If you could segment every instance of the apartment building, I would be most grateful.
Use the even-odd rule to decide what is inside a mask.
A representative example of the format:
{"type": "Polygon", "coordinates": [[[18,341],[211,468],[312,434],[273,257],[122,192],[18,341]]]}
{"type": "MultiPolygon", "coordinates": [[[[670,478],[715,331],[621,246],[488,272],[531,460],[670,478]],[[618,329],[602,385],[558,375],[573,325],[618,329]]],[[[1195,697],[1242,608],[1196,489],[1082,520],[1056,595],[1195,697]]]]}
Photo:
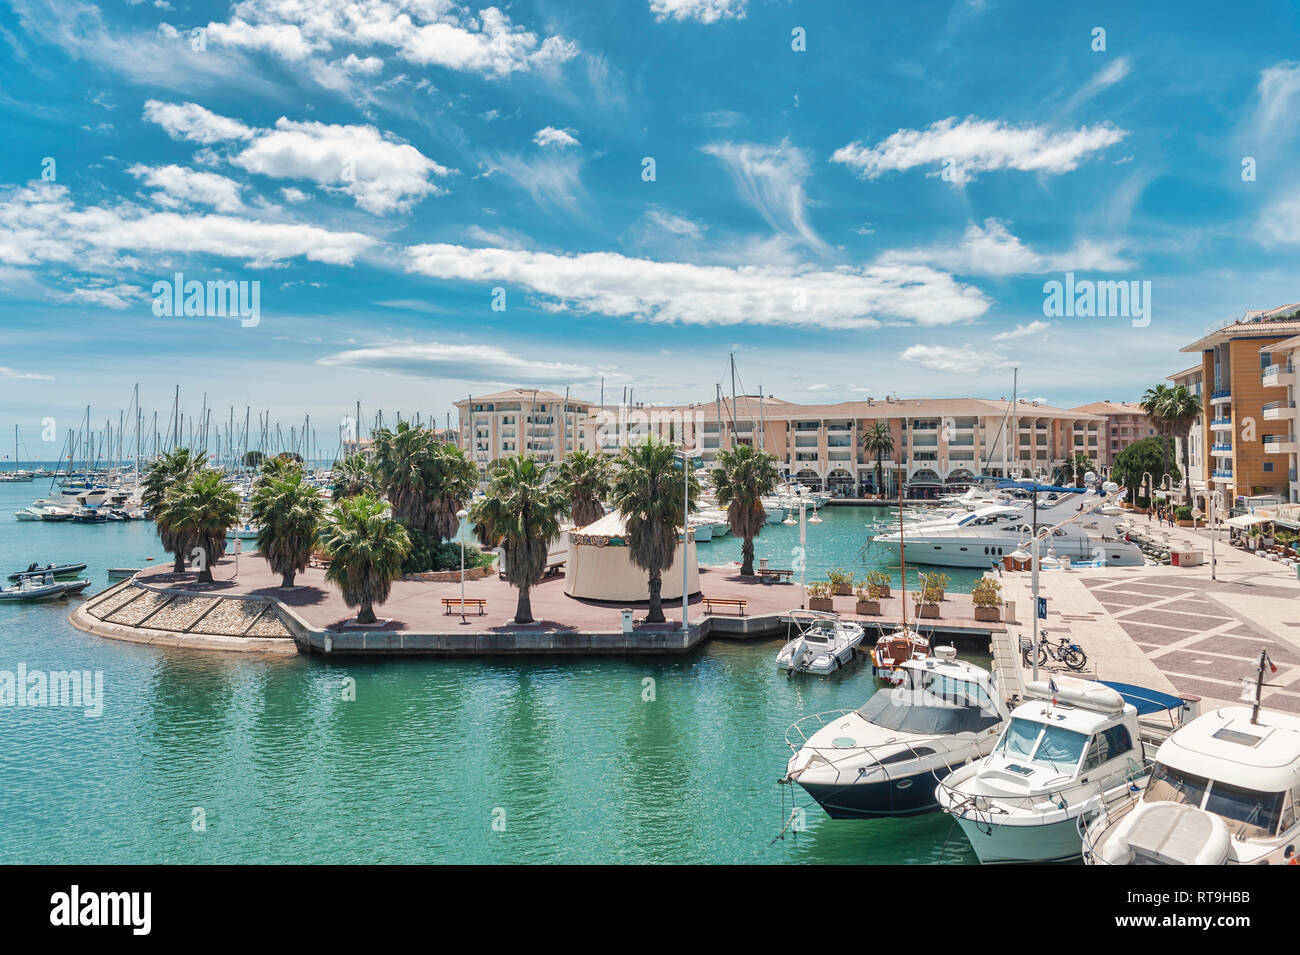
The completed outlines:
{"type": "Polygon", "coordinates": [[[455,403],[459,425],[453,436],[465,452],[478,466],[481,474],[485,474],[489,463],[499,458],[522,453],[531,454],[544,463],[557,463],[573,450],[588,450],[587,436],[590,432],[591,403],[543,390],[511,389],[478,397],[470,396],[455,403]]]}
{"type": "Polygon", "coordinates": [[[774,456],[786,477],[813,487],[849,494],[868,494],[876,491],[875,457],[863,447],[863,435],[878,421],[888,426],[895,449],[882,460],[882,491],[896,494],[900,461],[910,494],[922,494],[967,482],[977,475],[1036,474],[1044,480],[1062,479],[1075,454],[1082,454],[1097,467],[1105,434],[1105,416],[1020,402],[971,398],[937,399],[889,399],[806,405],[769,397],[746,396],[674,406],[599,407],[571,399],[567,416],[551,411],[565,401],[552,393],[515,390],[456,403],[461,415],[462,447],[483,464],[497,456],[525,450],[518,438],[517,416],[566,417],[569,423],[544,422],[550,442],[536,438],[529,451],[551,462],[576,448],[611,452],[650,433],[663,440],[699,448],[706,466],[713,465],[719,449],[743,443],[761,447],[774,456]],[[1011,437],[1018,430],[1018,445],[1011,437]]]}
{"type": "Polygon", "coordinates": [[[1157,435],[1153,422],[1141,406],[1135,403],[1109,400],[1095,402],[1071,409],[1076,412],[1102,416],[1105,420],[1097,465],[1108,473],[1119,453],[1133,443],[1157,435]]]}
{"type": "MultiPolygon", "coordinates": [[[[1206,437],[1207,433],[1203,418],[1194,423],[1189,430],[1187,438],[1176,437],[1174,443],[1179,470],[1184,467],[1184,439],[1189,446],[1190,480],[1194,493],[1204,490],[1208,451],[1206,445],[1206,437]]],[[[1174,385],[1183,385],[1191,393],[1201,398],[1203,405],[1208,399],[1204,391],[1204,379],[1202,366],[1198,364],[1169,376],[1168,380],[1174,385]]]]}
{"type": "Polygon", "coordinates": [[[1287,501],[1292,500],[1296,445],[1293,409],[1285,403],[1294,400],[1293,349],[1283,343],[1300,335],[1300,303],[1266,310],[1248,311],[1242,318],[1218,328],[1180,350],[1201,355],[1201,380],[1209,398],[1203,403],[1202,432],[1210,436],[1209,454],[1198,477],[1223,491],[1227,501],[1241,505],[1248,496],[1276,495],[1287,501]]]}

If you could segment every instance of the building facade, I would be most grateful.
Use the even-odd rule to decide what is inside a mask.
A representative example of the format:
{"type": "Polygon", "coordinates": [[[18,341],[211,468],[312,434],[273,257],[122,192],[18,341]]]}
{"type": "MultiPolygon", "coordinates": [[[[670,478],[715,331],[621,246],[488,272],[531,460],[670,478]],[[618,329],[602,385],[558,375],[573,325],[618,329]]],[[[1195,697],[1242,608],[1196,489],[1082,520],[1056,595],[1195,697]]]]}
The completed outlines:
{"type": "Polygon", "coordinates": [[[461,447],[482,467],[499,456],[528,451],[551,463],[576,449],[612,452],[647,435],[700,450],[706,466],[714,465],[719,449],[745,443],[762,448],[775,457],[786,478],[810,486],[847,495],[876,493],[876,456],[864,447],[863,436],[879,422],[886,426],[894,449],[883,456],[881,492],[896,494],[900,465],[910,494],[922,494],[967,483],[975,476],[1037,475],[1042,480],[1072,479],[1071,462],[1080,453],[1094,469],[1101,467],[1106,416],[1036,404],[972,398],[934,399],[889,399],[805,405],[768,397],[750,396],[673,406],[601,407],[570,398],[567,413],[558,412],[565,398],[548,392],[518,389],[459,402],[461,447]],[[524,419],[533,419],[528,446],[521,437],[524,419]]]}
{"type": "Polygon", "coordinates": [[[1113,466],[1115,457],[1134,442],[1157,436],[1157,432],[1149,416],[1139,404],[1127,402],[1107,401],[1095,402],[1072,409],[1072,411],[1105,417],[1098,464],[1106,473],[1113,466]]]}
{"type": "Polygon", "coordinates": [[[1285,402],[1293,401],[1294,377],[1291,348],[1284,343],[1300,334],[1300,303],[1267,310],[1247,312],[1242,318],[1214,330],[1181,350],[1200,354],[1204,399],[1202,417],[1203,433],[1209,435],[1209,450],[1199,480],[1225,492],[1226,503],[1241,505],[1251,496],[1275,495],[1286,501],[1291,500],[1295,460],[1294,414],[1285,402]]]}

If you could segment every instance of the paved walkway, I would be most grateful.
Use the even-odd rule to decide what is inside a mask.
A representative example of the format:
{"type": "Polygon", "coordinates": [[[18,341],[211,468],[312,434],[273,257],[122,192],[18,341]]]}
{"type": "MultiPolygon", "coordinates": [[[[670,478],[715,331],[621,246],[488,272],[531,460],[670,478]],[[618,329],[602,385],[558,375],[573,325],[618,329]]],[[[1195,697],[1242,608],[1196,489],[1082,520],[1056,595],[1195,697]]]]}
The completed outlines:
{"type": "MultiPolygon", "coordinates": [[[[1260,650],[1266,649],[1279,672],[1266,675],[1265,706],[1300,713],[1300,582],[1292,568],[1228,546],[1226,532],[1220,530],[1216,550],[1218,558],[1214,580],[1209,567],[1209,532],[1184,528],[1165,528],[1175,546],[1202,550],[1207,564],[1197,567],[1102,568],[1044,572],[1040,576],[1040,594],[1048,598],[1048,619],[1043,625],[1052,637],[1067,636],[1084,647],[1096,676],[1201,697],[1209,704],[1238,701],[1244,679],[1253,680],[1260,650]]],[[[1032,625],[1029,573],[1003,575],[1004,597],[1016,601],[1021,632],[1027,636],[1032,625]]]]}

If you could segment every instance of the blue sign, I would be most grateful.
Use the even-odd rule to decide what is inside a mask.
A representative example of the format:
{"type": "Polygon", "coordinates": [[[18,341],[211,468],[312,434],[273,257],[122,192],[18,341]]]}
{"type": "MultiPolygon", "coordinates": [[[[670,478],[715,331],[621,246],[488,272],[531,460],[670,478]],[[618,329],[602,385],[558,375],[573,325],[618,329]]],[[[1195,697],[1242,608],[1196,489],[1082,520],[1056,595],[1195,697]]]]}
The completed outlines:
{"type": "Polygon", "coordinates": [[[1046,620],[1047,618],[1047,598],[1039,596],[1037,604],[1037,615],[1039,619],[1046,620]]]}

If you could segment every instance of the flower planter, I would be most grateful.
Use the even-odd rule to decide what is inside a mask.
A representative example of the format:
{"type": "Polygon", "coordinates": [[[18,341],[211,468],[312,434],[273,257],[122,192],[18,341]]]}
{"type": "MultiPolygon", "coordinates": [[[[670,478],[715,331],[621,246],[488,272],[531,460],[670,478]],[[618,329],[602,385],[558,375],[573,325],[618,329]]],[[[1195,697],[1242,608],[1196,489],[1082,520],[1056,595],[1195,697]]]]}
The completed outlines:
{"type": "Polygon", "coordinates": [[[856,602],[855,612],[859,615],[881,615],[880,603],[879,600],[860,600],[856,602]]]}
{"type": "Polygon", "coordinates": [[[936,603],[920,604],[919,613],[919,617],[924,618],[940,618],[940,606],[936,603]]]}
{"type": "Polygon", "coordinates": [[[840,596],[845,596],[852,595],[853,591],[853,586],[849,583],[833,585],[832,591],[833,595],[840,596]]]}
{"type": "Polygon", "coordinates": [[[823,598],[817,597],[810,597],[808,601],[809,609],[813,611],[834,612],[834,603],[832,598],[828,597],[823,598]]]}
{"type": "Polygon", "coordinates": [[[974,607],[975,621],[1001,622],[1001,611],[999,607],[974,607]]]}
{"type": "Polygon", "coordinates": [[[891,597],[891,588],[889,584],[879,585],[879,594],[881,598],[887,598],[891,597]]]}
{"type": "Polygon", "coordinates": [[[1176,522],[1177,526],[1182,527],[1192,527],[1195,525],[1195,521],[1191,519],[1177,519],[1176,522]]]}

